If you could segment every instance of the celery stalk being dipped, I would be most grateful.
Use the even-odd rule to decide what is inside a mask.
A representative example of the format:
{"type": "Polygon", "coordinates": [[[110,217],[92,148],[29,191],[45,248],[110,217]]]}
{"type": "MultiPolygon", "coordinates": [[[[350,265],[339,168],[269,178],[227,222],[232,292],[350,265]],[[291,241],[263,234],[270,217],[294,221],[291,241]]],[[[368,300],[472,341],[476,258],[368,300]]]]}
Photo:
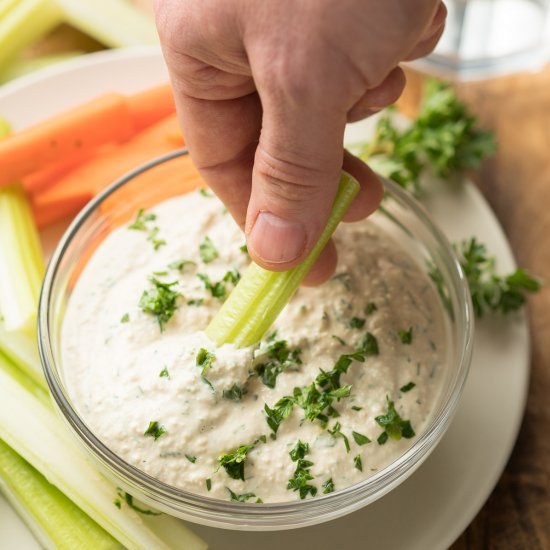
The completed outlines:
{"type": "Polygon", "coordinates": [[[219,346],[225,343],[232,343],[239,347],[252,345],[259,341],[297,290],[301,282],[312,267],[329,240],[359,190],[359,183],[349,174],[342,172],[339,186],[327,224],[318,241],[303,263],[290,270],[283,272],[271,272],[253,263],[247,268],[239,282],[206,329],[207,336],[219,346]]]}

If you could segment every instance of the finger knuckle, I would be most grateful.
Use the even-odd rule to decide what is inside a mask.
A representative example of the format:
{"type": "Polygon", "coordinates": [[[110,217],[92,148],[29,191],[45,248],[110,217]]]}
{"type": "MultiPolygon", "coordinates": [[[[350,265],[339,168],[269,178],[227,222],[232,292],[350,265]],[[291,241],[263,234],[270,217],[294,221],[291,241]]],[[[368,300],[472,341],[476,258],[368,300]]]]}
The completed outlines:
{"type": "Polygon", "coordinates": [[[272,198],[290,205],[298,205],[315,200],[322,190],[319,184],[321,174],[317,167],[304,163],[300,160],[267,151],[259,146],[256,156],[254,168],[257,174],[268,182],[267,191],[272,198]]]}

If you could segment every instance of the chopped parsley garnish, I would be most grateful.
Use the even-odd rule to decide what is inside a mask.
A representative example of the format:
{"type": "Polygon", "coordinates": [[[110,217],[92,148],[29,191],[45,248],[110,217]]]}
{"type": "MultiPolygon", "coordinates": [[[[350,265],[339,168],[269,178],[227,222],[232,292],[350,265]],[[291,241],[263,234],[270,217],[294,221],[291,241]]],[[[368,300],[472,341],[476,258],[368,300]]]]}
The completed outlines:
{"type": "Polygon", "coordinates": [[[255,494],[250,492],[248,493],[241,494],[239,495],[232,491],[230,488],[226,487],[230,495],[230,499],[233,501],[242,502],[246,502],[250,499],[253,498],[257,498],[256,503],[260,503],[262,502],[255,494]]]}
{"type": "Polygon", "coordinates": [[[186,266],[191,266],[196,267],[196,262],[190,260],[182,259],[181,260],[175,261],[169,264],[168,265],[169,268],[175,270],[182,272],[184,272],[186,266]]]}
{"type": "Polygon", "coordinates": [[[375,356],[379,356],[379,349],[377,340],[375,336],[371,333],[367,332],[362,338],[358,344],[357,351],[361,354],[365,355],[366,357],[375,356]]]}
{"type": "Polygon", "coordinates": [[[211,240],[207,235],[199,246],[199,254],[203,262],[207,264],[213,261],[218,258],[219,254],[217,250],[214,246],[211,240]]]}
{"type": "Polygon", "coordinates": [[[152,510],[141,508],[134,504],[133,496],[128,493],[117,487],[117,493],[120,498],[115,500],[114,503],[117,508],[121,509],[121,499],[123,499],[130,508],[139,513],[145,515],[151,515],[155,516],[157,515],[161,515],[161,512],[157,512],[152,510]]]}
{"type": "Polygon", "coordinates": [[[248,254],[248,248],[246,243],[239,247],[239,250],[245,254],[249,255],[248,254]]]}
{"type": "Polygon", "coordinates": [[[405,393],[413,389],[416,385],[413,381],[410,382],[400,388],[400,391],[404,393],[405,393]]]}
{"type": "Polygon", "coordinates": [[[223,390],[222,394],[224,399],[239,401],[242,397],[244,392],[243,391],[242,387],[235,383],[234,383],[232,387],[228,389],[223,390]]]}
{"type": "Polygon", "coordinates": [[[362,464],[361,455],[356,455],[353,460],[355,468],[362,472],[363,470],[362,464]]]}
{"type": "Polygon", "coordinates": [[[205,481],[205,484],[208,491],[210,491],[212,486],[212,482],[211,478],[207,478],[205,481]]]}
{"type": "Polygon", "coordinates": [[[409,420],[403,420],[397,412],[393,402],[386,395],[387,405],[387,411],[385,415],[376,416],[375,420],[384,431],[378,438],[378,444],[384,444],[390,438],[396,440],[403,438],[409,439],[415,436],[415,433],[409,420]]]}
{"type": "Polygon", "coordinates": [[[370,443],[371,441],[368,437],[358,432],[354,431],[352,431],[352,435],[356,443],[361,446],[370,443]]]}
{"type": "Polygon", "coordinates": [[[355,317],[355,316],[350,319],[350,320],[347,325],[348,328],[356,329],[360,329],[364,327],[365,323],[365,319],[363,318],[355,317]]]}
{"type": "Polygon", "coordinates": [[[364,311],[367,316],[372,314],[373,312],[377,311],[377,307],[375,303],[373,302],[369,302],[366,306],[364,311]]]}
{"type": "Polygon", "coordinates": [[[402,344],[409,345],[412,343],[413,329],[411,326],[408,330],[399,330],[398,332],[398,336],[402,344]]]}
{"type": "Polygon", "coordinates": [[[158,232],[159,232],[159,228],[155,226],[155,227],[151,229],[147,238],[147,240],[151,242],[155,251],[159,249],[162,246],[166,244],[166,240],[157,238],[158,232]]]}
{"type": "Polygon", "coordinates": [[[359,411],[363,409],[363,407],[359,406],[355,406],[355,405],[350,408],[355,411],[359,411]]]}
{"type": "Polygon", "coordinates": [[[203,305],[204,300],[203,298],[199,298],[197,299],[190,299],[187,301],[187,305],[192,306],[199,307],[203,305]]]}
{"type": "Polygon", "coordinates": [[[236,285],[240,278],[240,273],[235,269],[233,270],[227,271],[222,280],[217,282],[212,282],[209,277],[209,276],[203,273],[198,273],[197,277],[204,283],[205,289],[209,291],[214,298],[222,299],[226,297],[227,293],[226,283],[236,285]]]}
{"type": "Polygon", "coordinates": [[[132,230],[147,231],[148,233],[147,240],[153,244],[154,250],[158,250],[162,245],[166,244],[166,240],[158,238],[159,226],[150,227],[150,222],[154,222],[157,218],[156,214],[152,213],[145,213],[145,209],[140,208],[133,223],[128,226],[128,229],[132,230]]]}
{"type": "Polygon", "coordinates": [[[196,463],[197,457],[189,454],[185,454],[185,456],[192,464],[196,463]]]}
{"type": "Polygon", "coordinates": [[[121,323],[128,323],[130,320],[129,314],[127,313],[125,313],[120,320],[121,323]]]}
{"type": "Polygon", "coordinates": [[[246,457],[247,455],[253,447],[252,445],[242,445],[230,453],[225,453],[220,456],[218,460],[219,462],[219,466],[224,468],[230,478],[244,480],[244,469],[246,457]]]}
{"type": "Polygon", "coordinates": [[[155,441],[167,432],[164,426],[160,425],[158,421],[150,421],[148,428],[145,431],[143,435],[153,437],[155,441]]]}
{"type": "Polygon", "coordinates": [[[168,371],[167,367],[165,367],[160,371],[159,376],[160,377],[162,377],[170,379],[169,371],[168,371]]]}
{"type": "Polygon", "coordinates": [[[289,453],[291,459],[294,463],[300,459],[303,459],[309,451],[309,445],[306,441],[306,443],[300,441],[299,439],[295,446],[289,453]]]}
{"type": "Polygon", "coordinates": [[[315,477],[310,473],[310,469],[313,464],[311,461],[305,460],[305,456],[309,451],[309,444],[298,441],[294,447],[289,453],[292,461],[297,463],[293,477],[288,482],[287,489],[291,489],[294,491],[298,491],[301,499],[305,499],[308,494],[314,497],[317,493],[317,488],[313,485],[307,483],[315,477]]]}
{"type": "Polygon", "coordinates": [[[346,346],[347,344],[342,338],[338,336],[333,334],[331,337],[343,346],[346,346]]]}
{"type": "Polygon", "coordinates": [[[350,451],[350,445],[348,437],[341,431],[341,426],[339,422],[336,422],[333,427],[332,430],[326,430],[335,438],[342,438],[346,449],[346,452],[349,453],[350,451]]]}
{"type": "Polygon", "coordinates": [[[196,360],[196,365],[201,368],[201,375],[203,379],[207,371],[211,366],[216,357],[214,353],[210,352],[204,348],[200,348],[199,352],[197,353],[196,360]]]}
{"type": "Polygon", "coordinates": [[[153,285],[152,289],[144,291],[140,299],[138,304],[142,311],[156,316],[161,332],[164,330],[164,326],[171,318],[177,308],[177,299],[181,294],[177,291],[172,289],[178,282],[165,283],[160,281],[154,277],[150,277],[150,281],[153,285]]]}
{"type": "Polygon", "coordinates": [[[208,190],[204,188],[200,188],[199,190],[199,194],[204,197],[207,198],[213,198],[214,195],[213,194],[208,192],[208,190]]]}
{"type": "Polygon", "coordinates": [[[322,485],[323,490],[323,494],[328,494],[334,492],[335,488],[332,478],[327,479],[322,485]]]}
{"type": "Polygon", "coordinates": [[[352,278],[349,273],[345,272],[344,272],[336,274],[332,277],[331,281],[335,281],[338,282],[343,285],[346,290],[351,291],[352,289],[352,278]]]}
{"type": "Polygon", "coordinates": [[[145,209],[140,208],[133,223],[128,226],[128,229],[133,230],[146,231],[149,229],[146,224],[149,222],[155,221],[157,217],[155,213],[145,213],[145,209]]]}
{"type": "Polygon", "coordinates": [[[267,356],[267,361],[255,366],[256,373],[262,378],[262,382],[269,388],[275,388],[278,375],[290,367],[293,367],[302,364],[300,356],[301,352],[301,348],[289,348],[286,340],[276,340],[269,343],[266,350],[267,356]]]}

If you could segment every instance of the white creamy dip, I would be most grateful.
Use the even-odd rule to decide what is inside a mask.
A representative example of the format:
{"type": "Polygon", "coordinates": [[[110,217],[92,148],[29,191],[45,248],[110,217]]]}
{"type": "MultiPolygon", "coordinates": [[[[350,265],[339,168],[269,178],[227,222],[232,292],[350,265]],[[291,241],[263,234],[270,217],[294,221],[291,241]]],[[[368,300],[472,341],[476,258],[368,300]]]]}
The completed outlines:
{"type": "Polygon", "coordinates": [[[97,436],[122,459],[162,481],[188,491],[225,500],[276,502],[315,496],[352,485],[382,469],[403,453],[424,429],[441,389],[446,352],[444,316],[435,287],[413,260],[372,221],[340,225],[335,235],[339,256],[337,274],[318,288],[301,288],[257,348],[236,349],[230,344],[217,349],[202,331],[219,308],[223,297],[214,297],[234,287],[227,273],[243,272],[249,261],[242,233],[215,197],[201,191],[161,203],[150,212],[141,215],[136,230],[124,226],[112,232],[99,246],[82,273],[69,299],[62,329],[62,361],[68,389],[83,419],[97,436]],[[170,293],[177,292],[172,318],[160,320],[150,309],[155,297],[151,276],[170,293]],[[280,422],[275,436],[266,411],[283,411],[285,399],[291,413],[280,422]],[[332,372],[336,365],[341,375],[318,377],[322,372],[332,372]],[[390,400],[399,417],[388,418],[390,400]],[[235,451],[241,446],[241,462],[235,462],[235,451]],[[323,400],[329,393],[333,399],[328,405],[323,400]]]}

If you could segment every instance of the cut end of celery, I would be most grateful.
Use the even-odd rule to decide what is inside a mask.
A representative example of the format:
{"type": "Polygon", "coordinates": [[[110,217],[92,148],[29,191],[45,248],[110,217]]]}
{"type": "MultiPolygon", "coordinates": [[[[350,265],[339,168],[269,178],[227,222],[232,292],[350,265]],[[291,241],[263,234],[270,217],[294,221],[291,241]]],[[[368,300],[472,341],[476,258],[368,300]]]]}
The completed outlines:
{"type": "Polygon", "coordinates": [[[251,346],[260,340],[292,297],[328,242],[345,213],[360,189],[359,183],[349,174],[342,172],[338,189],[327,224],[318,241],[303,263],[286,272],[270,272],[253,263],[249,266],[239,282],[206,329],[206,335],[218,346],[228,343],[232,343],[239,347],[251,346]]]}

